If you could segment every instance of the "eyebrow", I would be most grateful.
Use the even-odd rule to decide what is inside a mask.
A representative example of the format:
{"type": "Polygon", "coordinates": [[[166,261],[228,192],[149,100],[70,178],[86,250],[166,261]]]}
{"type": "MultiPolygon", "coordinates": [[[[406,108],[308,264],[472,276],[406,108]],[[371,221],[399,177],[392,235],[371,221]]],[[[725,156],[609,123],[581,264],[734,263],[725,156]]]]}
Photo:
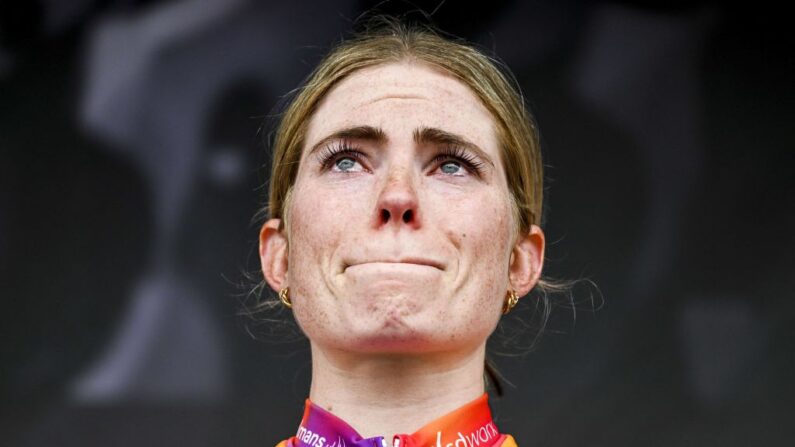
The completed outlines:
{"type": "MultiPolygon", "coordinates": [[[[493,162],[486,152],[474,143],[459,135],[436,128],[428,127],[422,127],[414,130],[413,135],[414,141],[418,144],[432,144],[454,146],[461,147],[469,150],[475,154],[493,167],[495,166],[493,162]]],[[[380,128],[369,126],[355,126],[338,130],[327,136],[322,139],[313,146],[307,154],[310,155],[330,142],[335,140],[344,139],[352,139],[369,141],[382,144],[388,141],[386,133],[380,128]]]]}

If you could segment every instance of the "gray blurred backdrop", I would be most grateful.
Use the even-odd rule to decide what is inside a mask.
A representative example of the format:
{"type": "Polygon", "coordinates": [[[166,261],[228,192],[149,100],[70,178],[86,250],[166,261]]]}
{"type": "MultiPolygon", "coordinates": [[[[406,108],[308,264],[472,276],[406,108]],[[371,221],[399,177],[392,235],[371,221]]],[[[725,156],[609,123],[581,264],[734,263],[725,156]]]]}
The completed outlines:
{"type": "Polygon", "coordinates": [[[397,13],[423,7],[441,28],[491,49],[512,68],[540,125],[547,175],[546,231],[550,242],[545,273],[554,278],[589,278],[599,290],[582,283],[574,290],[574,306],[556,306],[543,339],[531,353],[521,347],[533,340],[533,327],[515,335],[532,313],[531,297],[501,327],[492,347],[493,359],[507,380],[505,397],[491,399],[499,426],[525,446],[727,446],[792,445],[794,412],[795,276],[794,76],[791,18],[760,1],[730,8],[721,2],[445,1],[386,2],[347,0],[292,2],[229,0],[43,0],[1,3],[0,22],[0,446],[272,446],[295,432],[309,387],[308,347],[285,312],[251,318],[241,314],[257,274],[257,209],[264,204],[270,155],[264,141],[278,105],[364,10],[397,13]]]}

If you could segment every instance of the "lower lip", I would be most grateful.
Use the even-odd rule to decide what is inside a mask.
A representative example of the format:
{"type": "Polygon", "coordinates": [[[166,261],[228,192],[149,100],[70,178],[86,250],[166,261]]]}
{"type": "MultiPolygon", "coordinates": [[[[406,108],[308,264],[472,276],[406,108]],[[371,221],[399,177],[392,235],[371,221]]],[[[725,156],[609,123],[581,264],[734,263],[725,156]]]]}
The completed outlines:
{"type": "Polygon", "coordinates": [[[423,264],[407,263],[371,262],[373,263],[365,263],[348,266],[345,270],[346,273],[365,274],[403,274],[425,274],[441,272],[441,270],[433,266],[423,264]]]}

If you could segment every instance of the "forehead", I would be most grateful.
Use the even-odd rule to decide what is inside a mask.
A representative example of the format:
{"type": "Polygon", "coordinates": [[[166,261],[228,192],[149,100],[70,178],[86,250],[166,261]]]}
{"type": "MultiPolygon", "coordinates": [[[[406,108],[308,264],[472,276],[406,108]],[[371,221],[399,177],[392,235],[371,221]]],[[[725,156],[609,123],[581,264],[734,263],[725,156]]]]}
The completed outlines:
{"type": "Polygon", "coordinates": [[[365,68],[352,73],[331,90],[322,101],[310,121],[306,137],[309,143],[339,129],[352,126],[369,125],[385,129],[389,133],[408,131],[409,135],[417,127],[435,127],[466,137],[485,150],[497,152],[497,143],[492,116],[472,90],[456,78],[424,63],[404,61],[365,68]]]}

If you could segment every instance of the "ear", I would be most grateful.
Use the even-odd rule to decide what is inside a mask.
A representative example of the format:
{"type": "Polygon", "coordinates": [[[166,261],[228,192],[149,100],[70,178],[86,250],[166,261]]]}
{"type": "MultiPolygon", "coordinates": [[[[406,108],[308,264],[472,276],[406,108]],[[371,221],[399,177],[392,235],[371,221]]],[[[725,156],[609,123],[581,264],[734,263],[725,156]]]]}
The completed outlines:
{"type": "Polygon", "coordinates": [[[288,258],[288,249],[287,238],[279,231],[280,219],[269,219],[262,227],[259,236],[259,252],[263,276],[268,283],[276,292],[287,286],[288,258]]]}
{"type": "Polygon", "coordinates": [[[526,295],[536,284],[539,280],[543,265],[545,245],[545,238],[542,230],[536,225],[531,225],[530,231],[526,234],[520,234],[511,253],[511,258],[509,266],[509,279],[510,285],[519,297],[526,295]]]}

